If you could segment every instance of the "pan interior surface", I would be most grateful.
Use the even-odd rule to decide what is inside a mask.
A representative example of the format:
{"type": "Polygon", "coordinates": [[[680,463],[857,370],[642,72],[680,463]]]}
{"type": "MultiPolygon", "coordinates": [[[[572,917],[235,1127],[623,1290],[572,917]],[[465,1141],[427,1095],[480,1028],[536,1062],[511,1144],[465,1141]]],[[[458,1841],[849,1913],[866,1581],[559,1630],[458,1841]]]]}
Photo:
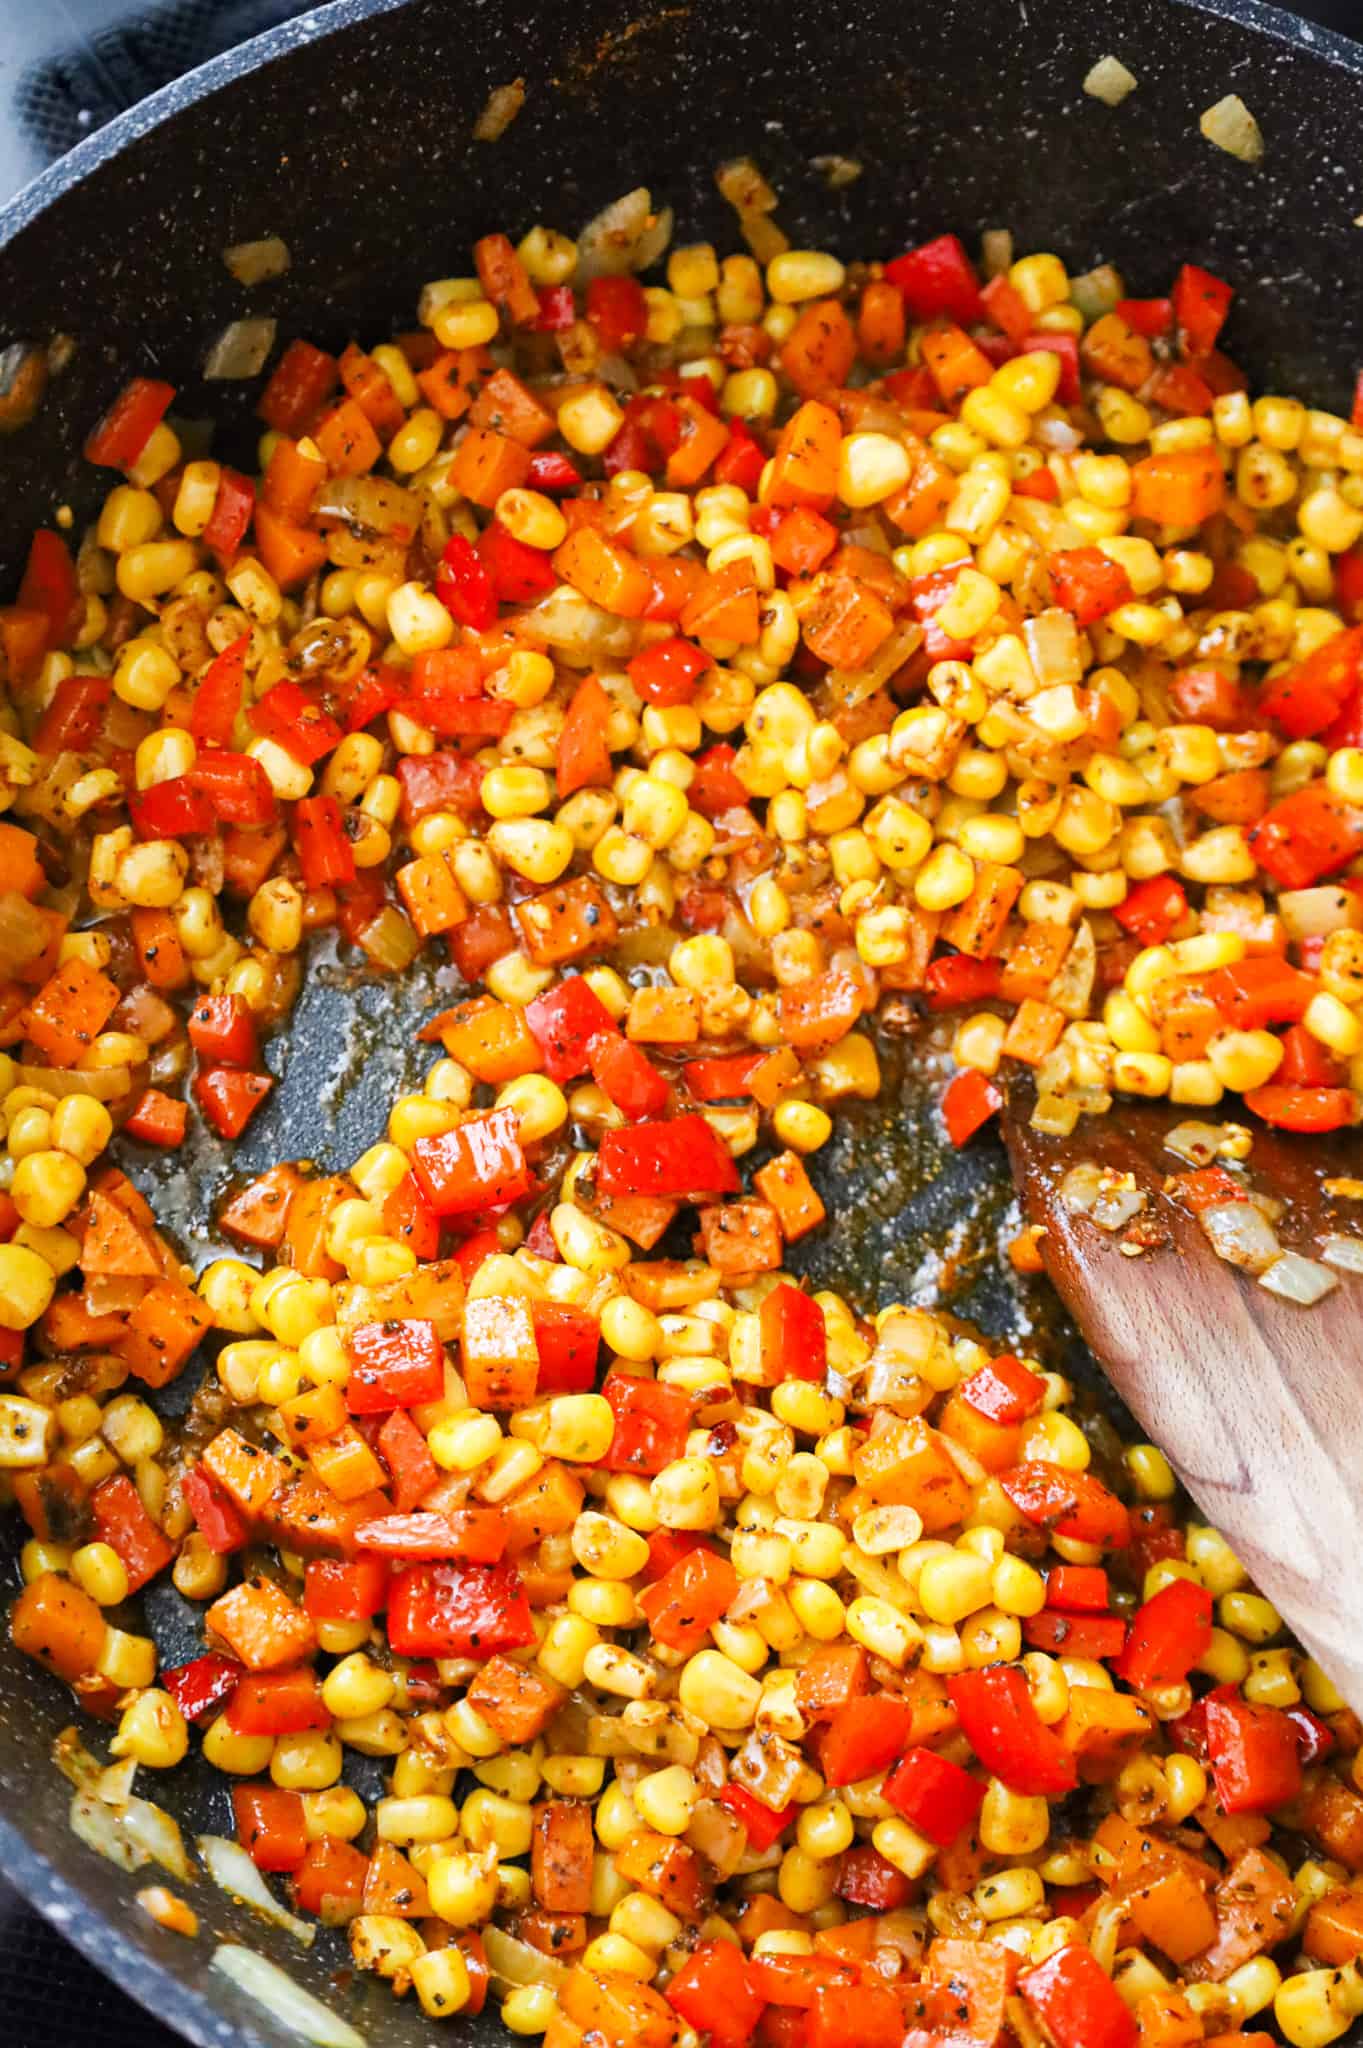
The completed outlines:
{"type": "MultiPolygon", "coordinates": [[[[206,346],[232,320],[262,312],[326,344],[374,340],[410,311],[423,280],[463,270],[472,240],[496,228],[517,237],[537,220],[571,229],[635,184],[676,209],[679,239],[737,239],[712,174],[725,157],[752,154],[780,194],[779,220],[797,243],[854,256],[889,255],[935,232],[1010,227],[1022,248],[1057,250],[1077,271],[1111,260],[1136,294],[1165,289],[1174,260],[1200,261],[1238,286],[1230,345],[1256,379],[1346,411],[1357,351],[1354,296],[1340,281],[1358,278],[1363,52],[1245,0],[1220,8],[1119,0],[1096,12],[1071,0],[942,0],[907,17],[895,0],[783,0],[731,16],[686,0],[584,0],[570,15],[493,0],[458,10],[445,0],[341,0],[196,73],[105,130],[0,215],[0,347],[65,338],[69,359],[33,424],[4,444],[0,572],[11,589],[31,530],[69,502],[79,523],[92,507],[96,476],[78,458],[84,433],[131,371],[168,376],[184,415],[221,418],[225,451],[248,445],[254,389],[202,381],[206,346]],[[1199,113],[1234,89],[1265,131],[1265,161],[1252,169],[1202,141],[1199,113]],[[247,293],[225,270],[224,247],[279,234],[293,253],[286,277],[247,293]],[[474,142],[473,123],[493,88],[524,79],[525,108],[500,144],[474,142]],[[1138,91],[1118,110],[1083,94],[1084,74],[1111,51],[1138,77],[1138,91]],[[862,166],[856,182],[834,191],[818,161],[838,155],[862,166]]],[[[430,2042],[433,2030],[414,2003],[348,1974],[343,1941],[323,1934],[309,1953],[201,1884],[193,1897],[207,1933],[192,1944],[154,1928],[133,1904],[134,1885],[70,1835],[67,1789],[48,1762],[54,1735],[75,1717],[68,1693],[16,1654],[5,1631],[0,1654],[0,1845],[11,1880],[133,1995],[196,2042],[289,2048],[299,2036],[206,1971],[212,1938],[246,1939],[391,2048],[430,2042]]],[[[1037,1334],[1043,1307],[998,1264],[1013,1197],[1000,1147],[944,1155],[918,1041],[886,1022],[886,1095],[842,1121],[813,1174],[838,1225],[808,1247],[806,1271],[864,1301],[939,1297],[995,1335],[1037,1334]]],[[[340,1163],[372,1141],[423,1016],[446,994],[436,973],[382,986],[323,964],[272,1057],[283,1083],[233,1160],[206,1139],[148,1190],[190,1257],[203,1259],[210,1204],[230,1173],[300,1155],[340,1163]]],[[[187,1831],[230,1831],[226,1783],[193,1758],[155,1787],[187,1831]]],[[[168,1588],[152,1594],[150,1622],[171,1660],[197,1644],[197,1617],[168,1588]]],[[[458,2032],[490,2043],[502,2033],[493,2011],[458,2032]]],[[[1058,1330],[1068,1371],[1082,1355],[1058,1330]]]]}

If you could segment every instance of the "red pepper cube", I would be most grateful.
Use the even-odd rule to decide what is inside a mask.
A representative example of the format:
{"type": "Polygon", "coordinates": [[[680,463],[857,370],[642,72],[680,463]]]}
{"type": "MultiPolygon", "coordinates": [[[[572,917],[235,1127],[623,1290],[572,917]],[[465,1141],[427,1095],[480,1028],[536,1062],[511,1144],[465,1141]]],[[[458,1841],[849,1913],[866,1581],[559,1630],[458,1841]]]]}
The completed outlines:
{"type": "Polygon", "coordinates": [[[1227,1814],[1268,1812],[1294,1799],[1301,1789],[1301,1764],[1296,1729],[1279,1709],[1251,1704],[1227,1688],[1209,1695],[1205,1701],[1207,1745],[1218,1800],[1227,1814]]]}
{"type": "Polygon", "coordinates": [[[610,1447],[600,1463],[605,1470],[655,1474],[684,1455],[691,1414],[691,1398],[680,1388],[615,1372],[608,1377],[602,1390],[615,1415],[615,1428],[610,1447]]]}
{"type": "Polygon", "coordinates": [[[204,996],[195,1005],[188,1018],[188,1034],[195,1053],[207,1064],[254,1068],[259,1059],[259,1044],[254,1018],[245,1000],[239,995],[204,996]]]}
{"type": "Polygon", "coordinates": [[[1138,2030],[1132,2014],[1091,1950],[1079,1942],[1061,1948],[1044,1962],[1019,1974],[1017,1989],[1056,2048],[1135,2048],[1138,2030]]]}
{"type": "Polygon", "coordinates": [[[211,1067],[199,1070],[193,1082],[193,1093],[201,1110],[223,1138],[237,1138],[260,1104],[273,1088],[273,1078],[267,1074],[251,1073],[228,1067],[211,1067]]]}
{"type": "Polygon", "coordinates": [[[856,1986],[830,1985],[818,1991],[805,2028],[807,2048],[848,2048],[854,2041],[858,2048],[899,2048],[904,2039],[904,2016],[898,1999],[888,1987],[867,1983],[856,1986]]]}
{"type": "Polygon", "coordinates": [[[303,799],[295,805],[293,821],[294,842],[307,888],[313,890],[345,885],[355,880],[357,870],[352,845],[345,835],[341,807],[335,796],[323,795],[303,799]]]}
{"type": "Polygon", "coordinates": [[[116,1474],[95,1489],[90,1504],[99,1537],[117,1553],[127,1572],[129,1593],[137,1593],[172,1561],[176,1549],[148,1513],[132,1480],[125,1474],[116,1474]]]}
{"type": "Polygon", "coordinates": [[[1055,1797],[1073,1789],[1078,1779],[1074,1758],[1056,1733],[1040,1721],[1030,1695],[1025,1674],[1017,1666],[995,1666],[987,1669],[964,1672],[948,1679],[949,1696],[958,1713],[964,1733],[981,1765],[1014,1791],[1033,1796],[1055,1797]]]}
{"type": "Polygon", "coordinates": [[[129,469],[134,465],[175,397],[175,387],[161,381],[137,377],[128,383],[87,438],[84,447],[85,459],[94,465],[129,469]]]}
{"type": "Polygon", "coordinates": [[[338,745],[342,737],[341,727],[295,683],[287,680],[274,685],[250,709],[250,722],[257,732],[278,744],[297,762],[309,768],[338,745]]]}
{"type": "Polygon", "coordinates": [[[737,1575],[727,1559],[703,1546],[685,1554],[663,1575],[644,1588],[637,1599],[655,1640],[668,1648],[689,1653],[703,1644],[714,1622],[721,1619],[740,1587],[737,1575]]]}
{"type": "Polygon", "coordinates": [[[693,2030],[710,2036],[715,2048],[741,2048],[754,2034],[765,2004],[751,1986],[743,1953],[737,1945],[726,1940],[701,1943],[672,1976],[664,1996],[693,2030]]]}
{"type": "Polygon", "coordinates": [[[629,1119],[636,1122],[659,1115],[666,1107],[669,1092],[667,1081],[643,1052],[613,1028],[596,1034],[589,1045],[589,1063],[593,1077],[617,1109],[629,1119]]]}
{"type": "Polygon", "coordinates": [[[1107,1611],[1110,1599],[1107,1572],[1101,1567],[1061,1565],[1052,1568],[1047,1575],[1046,1603],[1049,1608],[1067,1613],[1107,1611]]]}
{"type": "Polygon", "coordinates": [[[470,1402],[478,1408],[516,1410],[534,1399],[539,1363],[535,1329],[529,1302],[517,1296],[488,1296],[466,1302],[461,1341],[464,1379],[470,1402]]]}
{"type": "Polygon", "coordinates": [[[1137,1690],[1174,1685],[1183,1681],[1206,1652],[1212,1640],[1213,1599],[1206,1587],[1176,1578],[1145,1602],[1134,1615],[1123,1653],[1114,1665],[1114,1674],[1137,1690]]]}
{"type": "Polygon", "coordinates": [[[739,1192],[740,1181],[732,1158],[713,1128],[698,1114],[680,1116],[665,1122],[643,1122],[628,1130],[605,1131],[598,1151],[598,1183],[603,1193],[614,1195],[655,1195],[685,1197],[739,1192]]]}
{"type": "Polygon", "coordinates": [[[238,1839],[260,1871],[290,1872],[298,1870],[307,1852],[308,1840],[302,1794],[265,1785],[235,1784],[232,1788],[232,1801],[238,1839]]]}
{"type": "Polygon", "coordinates": [[[817,1303],[795,1286],[782,1281],[765,1296],[759,1312],[760,1352],[764,1383],[772,1386],[792,1377],[822,1384],[827,1371],[827,1335],[823,1313],[817,1303]]]}
{"type": "Polygon", "coordinates": [[[749,1848],[760,1854],[772,1846],[799,1813],[798,1804],[792,1802],[779,1809],[771,1808],[740,1784],[731,1782],[725,1785],[718,1794],[719,1803],[727,1807],[743,1825],[747,1834],[749,1848]]]}
{"type": "Polygon", "coordinates": [[[410,1510],[428,1495],[440,1481],[441,1473],[430,1453],[426,1437],[405,1409],[394,1409],[389,1413],[377,1434],[376,1447],[390,1474],[395,1508],[402,1514],[410,1510]]]}
{"type": "Polygon", "coordinates": [[[1030,1371],[1010,1354],[1001,1354],[971,1375],[961,1385],[961,1394],[964,1401],[990,1420],[1005,1425],[1018,1424],[1040,1411],[1045,1399],[1045,1386],[1040,1376],[1030,1371]]]}
{"type": "Polygon", "coordinates": [[[909,1750],[883,1784],[885,1797],[918,1832],[944,1848],[976,1820],[985,1796],[985,1787],[965,1770],[929,1749],[920,1747],[909,1750]]]}
{"type": "Polygon", "coordinates": [[[527,1646],[535,1640],[529,1606],[518,1575],[511,1566],[464,1566],[451,1561],[415,1565],[395,1576],[389,1596],[388,1631],[390,1647],[400,1656],[445,1658],[470,1657],[482,1663],[497,1653],[527,1646]]]}
{"type": "Polygon", "coordinates": [[[388,1597],[389,1574],[387,1566],[380,1557],[363,1557],[355,1560],[322,1558],[306,1561],[303,1605],[313,1620],[367,1620],[384,1609],[388,1597]]]}
{"type": "Polygon", "coordinates": [[[210,1652],[179,1666],[161,1671],[158,1683],[173,1698],[187,1721],[197,1721],[212,1712],[234,1693],[243,1674],[243,1667],[234,1659],[210,1652]]]}
{"type": "Polygon", "coordinates": [[[904,1752],[914,1724],[914,1708],[906,1701],[884,1694],[855,1696],[834,1711],[820,1744],[821,1769],[828,1784],[845,1785],[883,1770],[904,1752]]]}
{"type": "Polygon", "coordinates": [[[501,1206],[518,1198],[529,1188],[530,1178],[519,1136],[519,1120],[514,1109],[501,1109],[470,1117],[451,1131],[418,1139],[413,1148],[413,1169],[425,1201],[438,1217],[443,1218],[501,1206]]]}
{"type": "Polygon", "coordinates": [[[599,1353],[600,1333],[599,1320],[582,1309],[551,1301],[534,1301],[530,1305],[538,1362],[536,1394],[590,1391],[595,1387],[599,1353]]]}
{"type": "Polygon", "coordinates": [[[249,1537],[248,1525],[230,1497],[201,1463],[187,1468],[182,1481],[182,1491],[198,1529],[209,1549],[219,1554],[227,1554],[244,1547],[249,1537]]]}
{"type": "Polygon", "coordinates": [[[309,1665],[279,1671],[243,1674],[226,1709],[226,1720],[234,1732],[246,1735],[285,1735],[330,1727],[331,1717],[322,1701],[320,1681],[309,1665]]]}
{"type": "Polygon", "coordinates": [[[525,1008],[525,1022],[541,1051],[544,1074],[556,1083],[573,1080],[589,1070],[588,1048],[595,1037],[615,1030],[614,1018],[582,976],[571,976],[535,998],[525,1008]]]}
{"type": "Polygon", "coordinates": [[[1122,1548],[1130,1542],[1130,1518],[1126,1507],[1091,1473],[1071,1473],[1040,1461],[1029,1461],[1001,1474],[1000,1483],[1011,1502],[1033,1525],[1072,1540],[1112,1548],[1122,1548]]]}
{"type": "Polygon", "coordinates": [[[250,827],[274,824],[278,813],[278,804],[273,788],[261,763],[249,755],[218,749],[200,754],[188,774],[189,781],[205,795],[217,819],[224,824],[250,827]]]}
{"type": "Polygon", "coordinates": [[[345,1402],[351,1414],[374,1414],[440,1400],[445,1388],[444,1350],[433,1322],[423,1319],[396,1319],[362,1325],[351,1332],[348,1343],[352,1361],[345,1402]]]}

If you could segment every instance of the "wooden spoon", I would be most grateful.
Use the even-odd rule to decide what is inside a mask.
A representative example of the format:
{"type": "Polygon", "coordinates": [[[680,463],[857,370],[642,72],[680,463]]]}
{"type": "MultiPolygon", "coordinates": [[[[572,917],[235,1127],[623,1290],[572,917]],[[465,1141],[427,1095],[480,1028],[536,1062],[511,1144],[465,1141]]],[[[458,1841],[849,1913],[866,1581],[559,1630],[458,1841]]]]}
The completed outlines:
{"type": "MultiPolygon", "coordinates": [[[[1109,1116],[1083,1118],[1071,1137],[1060,1139],[1030,1129],[1033,1087],[1026,1076],[1010,1082],[1002,1127],[1027,1220],[1044,1228],[1038,1244],[1047,1272],[1117,1392],[1173,1465],[1185,1487],[1354,1708],[1363,1713],[1363,1634],[1355,1576],[1363,1555],[1363,1277],[1340,1272],[1336,1289],[1311,1308],[1280,1299],[1215,1254],[1196,1218],[1161,1191],[1167,1175],[1190,1169],[1163,1141],[1177,1123],[1218,1117],[1161,1103],[1123,1104],[1109,1116]],[[1138,1254],[1061,1200],[1060,1187],[1071,1168],[1088,1163],[1130,1175],[1149,1198],[1137,1226],[1160,1241],[1138,1254]]],[[[1254,1188],[1285,1198],[1290,1208],[1276,1228],[1283,1247],[1316,1257],[1327,1234],[1363,1234],[1363,1203],[1332,1200],[1321,1184],[1327,1178],[1363,1174],[1363,1143],[1357,1130],[1320,1137],[1289,1137],[1257,1127],[1248,1167],[1254,1188]]]]}

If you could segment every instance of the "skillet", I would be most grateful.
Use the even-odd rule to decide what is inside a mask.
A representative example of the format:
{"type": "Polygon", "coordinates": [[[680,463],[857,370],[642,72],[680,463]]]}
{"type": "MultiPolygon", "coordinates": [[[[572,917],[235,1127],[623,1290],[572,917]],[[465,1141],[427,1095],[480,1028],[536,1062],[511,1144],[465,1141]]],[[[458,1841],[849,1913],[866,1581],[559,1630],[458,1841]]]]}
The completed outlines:
{"type": "MultiPolygon", "coordinates": [[[[464,267],[475,236],[543,221],[571,229],[636,183],[676,207],[681,239],[734,240],[711,173],[725,156],[752,153],[781,194],[780,220],[799,244],[887,256],[936,231],[1010,226],[1021,249],[1055,249],[1076,271],[1113,260],[1135,294],[1159,292],[1185,257],[1232,279],[1239,294],[1229,345],[1257,382],[1345,412],[1361,347],[1355,308],[1363,278],[1363,49],[1249,0],[1047,0],[857,0],[753,0],[740,12],[693,0],[577,0],[571,10],[493,0],[340,0],[216,60],[104,128],[0,213],[0,347],[71,337],[71,358],[32,424],[0,447],[0,589],[12,588],[30,531],[68,501],[82,524],[98,485],[77,454],[85,431],[131,372],[165,374],[179,386],[178,411],[225,421],[217,453],[249,446],[251,390],[199,380],[206,342],[231,319],[262,312],[329,345],[386,334],[425,280],[464,267]],[[1200,139],[1198,114],[1233,89],[1253,108],[1267,139],[1264,163],[1251,170],[1200,139]],[[274,233],[293,251],[288,275],[247,295],[226,273],[223,246],[274,233]],[[492,87],[525,78],[526,107],[500,144],[474,143],[470,130],[492,87]],[[1083,95],[1084,73],[1111,51],[1140,81],[1119,111],[1083,95]],[[811,159],[837,153],[858,159],[863,175],[835,193],[811,159]]],[[[308,1956],[201,1884],[194,1896],[207,1933],[193,1944],[159,1930],[131,1902],[135,1886],[68,1832],[68,1790],[48,1761],[54,1735],[74,1717],[68,1693],[12,1650],[0,1643],[0,1853],[7,1878],[129,1993],[195,2043],[294,2048],[298,2037],[206,1968],[212,1939],[234,1934],[275,1958],[378,2041],[413,2048],[435,2034],[415,2004],[348,1973],[343,1943],[324,1934],[308,1956]]],[[[944,1150],[919,1047],[890,1021],[882,1037],[885,1096],[843,1118],[813,1169],[835,1224],[809,1247],[804,1270],[867,1305],[946,1287],[949,1306],[993,1332],[1044,1344],[1093,1391],[1092,1430],[1109,1429],[1100,1377],[1075,1337],[996,1260],[1010,1226],[1011,1187],[1000,1147],[944,1150]]],[[[163,1169],[132,1168],[191,1258],[206,1251],[203,1222],[228,1175],[299,1155],[340,1166],[373,1140],[392,1094],[416,1068],[415,1025],[447,992],[435,970],[382,985],[321,959],[271,1060],[282,1082],[232,1162],[207,1138],[163,1169]]],[[[226,1782],[193,1758],[154,1787],[188,1831],[227,1827],[226,1782]]],[[[152,1592],[148,1620],[170,1663],[193,1645],[191,1615],[168,1587],[152,1592]]],[[[489,2048],[502,2034],[492,2012],[457,2032],[489,2048]]],[[[0,1560],[12,1582],[18,1529],[3,1527],[0,1560]]]]}

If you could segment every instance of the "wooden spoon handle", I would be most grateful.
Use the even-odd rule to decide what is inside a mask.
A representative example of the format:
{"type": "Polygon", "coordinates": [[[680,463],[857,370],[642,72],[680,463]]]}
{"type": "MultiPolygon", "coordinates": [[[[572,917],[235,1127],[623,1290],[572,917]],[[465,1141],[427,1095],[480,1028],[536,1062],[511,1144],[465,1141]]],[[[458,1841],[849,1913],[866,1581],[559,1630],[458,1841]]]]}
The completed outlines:
{"type": "Polygon", "coordinates": [[[1138,1256],[1125,1255],[1115,1240],[1059,1199],[1059,1184],[1076,1154],[1029,1131],[1020,1117],[1010,1117],[1005,1132],[1023,1201],[1031,1220],[1045,1225],[1040,1247],[1048,1273],[1107,1375],[1154,1442],[1162,1447],[1187,1490],[1355,1709],[1363,1712],[1363,1633],[1355,1573],[1363,1548],[1363,1282],[1351,1276],[1313,1309],[1280,1300],[1213,1254],[1196,1220],[1158,1191],[1165,1171],[1175,1164],[1146,1133],[1100,1133],[1098,1118],[1085,1129],[1084,1156],[1137,1175],[1168,1242],[1138,1256]]]}

